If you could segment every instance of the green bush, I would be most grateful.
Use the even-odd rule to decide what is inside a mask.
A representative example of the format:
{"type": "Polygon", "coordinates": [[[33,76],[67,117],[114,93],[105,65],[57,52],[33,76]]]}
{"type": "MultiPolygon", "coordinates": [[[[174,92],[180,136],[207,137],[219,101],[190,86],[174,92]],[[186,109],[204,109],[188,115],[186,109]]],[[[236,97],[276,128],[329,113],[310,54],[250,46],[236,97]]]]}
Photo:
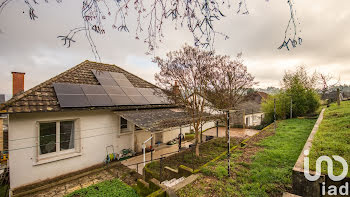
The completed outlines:
{"type": "Polygon", "coordinates": [[[104,197],[108,196],[112,197],[138,197],[138,195],[135,190],[131,187],[122,182],[122,181],[118,179],[114,179],[114,180],[105,181],[94,185],[89,186],[89,187],[78,190],[66,195],[66,197],[96,197],[94,196],[100,197],[98,196],[104,197]]]}
{"type": "Polygon", "coordinates": [[[187,141],[191,141],[195,138],[195,134],[193,133],[186,133],[185,136],[185,140],[187,141]]]}
{"type": "Polygon", "coordinates": [[[308,115],[314,114],[320,106],[320,98],[318,94],[312,85],[312,81],[311,77],[307,80],[307,74],[301,68],[297,72],[293,73],[289,73],[285,75],[283,80],[284,84],[283,83],[284,88],[278,93],[269,97],[269,98],[262,103],[262,109],[265,114],[264,122],[269,123],[273,122],[274,118],[274,98],[276,101],[276,119],[283,119],[290,118],[291,98],[292,100],[292,105],[293,117],[303,116],[308,115]]]}

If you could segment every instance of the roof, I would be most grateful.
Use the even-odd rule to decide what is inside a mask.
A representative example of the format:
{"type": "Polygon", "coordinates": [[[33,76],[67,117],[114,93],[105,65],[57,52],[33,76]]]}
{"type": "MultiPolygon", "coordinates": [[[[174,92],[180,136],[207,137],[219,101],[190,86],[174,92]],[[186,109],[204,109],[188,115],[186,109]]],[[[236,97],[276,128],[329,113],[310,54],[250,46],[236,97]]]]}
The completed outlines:
{"type": "MultiPolygon", "coordinates": [[[[192,116],[183,110],[178,108],[172,108],[170,109],[159,109],[137,110],[125,111],[117,112],[118,115],[131,122],[141,128],[145,130],[154,132],[156,131],[160,131],[167,128],[183,126],[190,124],[193,121],[192,116]]],[[[203,120],[206,121],[214,119],[217,119],[217,116],[208,114],[204,114],[203,120]]]]}
{"type": "Polygon", "coordinates": [[[265,100],[268,99],[269,94],[266,94],[268,93],[258,91],[257,94],[259,94],[260,97],[265,100]]]}
{"type": "MultiPolygon", "coordinates": [[[[37,112],[54,112],[71,110],[73,109],[64,109],[60,107],[53,87],[53,83],[63,83],[82,84],[99,85],[98,81],[91,70],[107,71],[123,73],[134,86],[140,88],[156,88],[156,86],[144,80],[137,76],[130,73],[115,65],[94,62],[86,60],[74,67],[42,83],[20,94],[15,96],[0,107],[0,112],[5,113],[37,112]]],[[[125,110],[126,109],[148,108],[167,107],[171,105],[159,105],[161,106],[153,105],[148,105],[144,106],[128,106],[106,107],[87,107],[76,109],[74,110],[101,109],[108,108],[125,110]]]]}
{"type": "Polygon", "coordinates": [[[4,94],[0,94],[0,104],[4,103],[5,101],[5,95],[4,94]]]}

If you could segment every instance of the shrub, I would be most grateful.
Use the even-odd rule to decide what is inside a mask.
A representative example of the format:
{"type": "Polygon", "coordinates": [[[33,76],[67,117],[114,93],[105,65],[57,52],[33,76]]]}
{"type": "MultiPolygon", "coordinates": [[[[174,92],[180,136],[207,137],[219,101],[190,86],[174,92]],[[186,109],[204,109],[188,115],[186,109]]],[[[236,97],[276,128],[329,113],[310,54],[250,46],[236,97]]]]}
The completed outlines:
{"type": "Polygon", "coordinates": [[[315,113],[320,105],[320,98],[315,89],[314,90],[313,80],[314,82],[313,76],[309,77],[304,69],[305,68],[300,67],[295,73],[286,73],[283,79],[283,89],[278,93],[269,97],[262,105],[262,109],[265,114],[264,123],[271,123],[274,119],[274,98],[276,101],[276,119],[283,119],[290,118],[291,98],[292,100],[293,117],[303,116],[315,113]]]}

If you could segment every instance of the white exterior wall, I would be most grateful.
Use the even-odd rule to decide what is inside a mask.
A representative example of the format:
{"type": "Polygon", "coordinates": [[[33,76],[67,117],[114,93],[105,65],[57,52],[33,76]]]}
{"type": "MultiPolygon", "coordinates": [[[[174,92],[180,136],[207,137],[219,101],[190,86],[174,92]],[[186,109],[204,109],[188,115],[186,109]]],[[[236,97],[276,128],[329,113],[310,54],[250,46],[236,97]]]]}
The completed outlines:
{"type": "MultiPolygon", "coordinates": [[[[166,130],[162,133],[162,137],[163,143],[166,143],[175,138],[177,138],[180,132],[180,128],[178,126],[177,128],[173,128],[168,130],[166,130]]],[[[203,125],[202,129],[203,131],[210,128],[215,127],[215,122],[208,122],[204,124],[203,125]]],[[[193,130],[193,127],[187,126],[188,127],[183,127],[181,131],[183,134],[187,133],[191,133],[190,132],[191,127],[193,130]]]]}
{"type": "MultiPolygon", "coordinates": [[[[9,118],[9,148],[10,186],[12,189],[59,176],[93,166],[101,163],[105,160],[106,154],[106,146],[113,145],[115,153],[120,153],[122,149],[132,148],[136,151],[141,151],[141,144],[152,135],[150,132],[146,132],[142,130],[126,133],[120,133],[120,117],[116,114],[107,110],[96,110],[94,111],[84,111],[33,113],[11,114],[9,118]],[[39,132],[38,122],[47,121],[62,121],[64,120],[75,120],[75,152],[52,156],[53,157],[38,160],[38,149],[37,145],[39,132]]],[[[156,134],[165,143],[177,137],[180,131],[178,127],[156,134]]],[[[203,124],[203,130],[215,126],[214,122],[203,124]]],[[[190,133],[190,127],[181,128],[183,133],[190,133]]],[[[131,125],[131,129],[134,130],[134,125],[131,125]]],[[[147,146],[152,144],[148,141],[147,146]]]]}
{"type": "Polygon", "coordinates": [[[116,153],[119,153],[122,148],[131,148],[132,144],[132,139],[125,136],[118,137],[119,126],[118,116],[110,111],[78,111],[76,112],[58,112],[18,114],[11,114],[9,121],[9,151],[10,156],[9,160],[10,172],[10,185],[12,189],[17,187],[22,186],[79,170],[98,164],[102,163],[106,156],[106,146],[113,145],[116,153]],[[52,121],[71,120],[76,119],[75,138],[75,144],[77,148],[76,152],[67,154],[59,157],[71,157],[69,158],[53,161],[58,158],[54,156],[51,158],[37,161],[37,151],[38,149],[36,145],[38,137],[38,132],[37,121],[52,121]],[[47,162],[52,160],[52,162],[40,164],[45,161],[47,162]],[[30,147],[32,148],[18,149],[24,147],[30,147]],[[81,145],[79,147],[79,141],[81,145]]]}
{"type": "Polygon", "coordinates": [[[249,121],[248,119],[248,125],[246,123],[246,126],[255,126],[261,125],[263,116],[263,113],[257,113],[253,114],[250,114],[245,116],[245,123],[248,117],[249,121]]]}

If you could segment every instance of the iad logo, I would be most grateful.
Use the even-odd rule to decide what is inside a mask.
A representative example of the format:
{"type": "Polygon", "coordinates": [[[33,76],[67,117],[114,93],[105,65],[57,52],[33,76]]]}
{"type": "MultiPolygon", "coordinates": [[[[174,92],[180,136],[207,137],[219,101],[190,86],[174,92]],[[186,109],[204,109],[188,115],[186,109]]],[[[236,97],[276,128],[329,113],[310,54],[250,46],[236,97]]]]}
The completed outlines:
{"type": "MultiPolygon", "coordinates": [[[[319,179],[321,174],[321,166],[323,161],[327,162],[327,168],[328,176],[331,180],[336,181],[340,181],[344,179],[348,173],[348,165],[346,161],[342,157],[333,155],[333,159],[341,163],[343,167],[343,171],[340,175],[336,176],[333,173],[333,162],[331,158],[327,156],[323,156],[319,157],[316,161],[316,173],[315,175],[311,175],[309,171],[309,160],[308,156],[309,154],[309,150],[305,150],[304,153],[305,158],[304,159],[304,175],[308,181],[315,181],[319,179]]],[[[339,187],[339,193],[337,187],[333,185],[328,186],[328,192],[327,190],[328,195],[338,195],[336,194],[345,195],[349,195],[349,183],[344,183],[346,184],[339,187]]],[[[322,186],[322,195],[326,195],[326,185],[323,181],[322,186]]]]}

